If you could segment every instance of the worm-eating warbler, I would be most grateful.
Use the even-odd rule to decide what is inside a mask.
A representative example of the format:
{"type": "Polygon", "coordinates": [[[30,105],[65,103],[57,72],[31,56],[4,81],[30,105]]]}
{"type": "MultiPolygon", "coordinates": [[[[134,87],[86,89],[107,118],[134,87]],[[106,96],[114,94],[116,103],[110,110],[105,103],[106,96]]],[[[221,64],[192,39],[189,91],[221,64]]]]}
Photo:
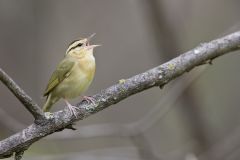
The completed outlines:
{"type": "MultiPolygon", "coordinates": [[[[81,95],[87,90],[91,83],[94,77],[95,71],[95,59],[93,55],[93,49],[100,45],[90,45],[89,43],[90,39],[96,34],[92,34],[90,37],[74,41],[69,46],[67,50],[64,58],[58,65],[56,69],[53,73],[49,81],[46,89],[43,95],[48,97],[43,107],[43,111],[45,112],[49,111],[53,104],[54,104],[61,98],[63,98],[67,105],[71,113],[76,117],[76,111],[77,107],[71,105],[66,99],[71,99],[81,95]]],[[[94,104],[94,99],[90,97],[84,96],[83,98],[89,102],[93,102],[94,104]]]]}

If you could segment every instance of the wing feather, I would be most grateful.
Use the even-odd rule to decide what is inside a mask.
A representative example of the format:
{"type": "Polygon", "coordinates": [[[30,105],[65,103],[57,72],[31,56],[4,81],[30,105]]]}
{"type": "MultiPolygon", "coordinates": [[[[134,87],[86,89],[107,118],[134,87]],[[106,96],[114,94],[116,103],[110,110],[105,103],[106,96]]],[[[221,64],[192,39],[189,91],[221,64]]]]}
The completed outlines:
{"type": "Polygon", "coordinates": [[[48,96],[49,93],[59,84],[67,77],[71,74],[72,69],[76,62],[76,60],[72,58],[64,58],[59,64],[57,67],[57,68],[53,73],[49,81],[44,93],[44,96],[48,96]]]}

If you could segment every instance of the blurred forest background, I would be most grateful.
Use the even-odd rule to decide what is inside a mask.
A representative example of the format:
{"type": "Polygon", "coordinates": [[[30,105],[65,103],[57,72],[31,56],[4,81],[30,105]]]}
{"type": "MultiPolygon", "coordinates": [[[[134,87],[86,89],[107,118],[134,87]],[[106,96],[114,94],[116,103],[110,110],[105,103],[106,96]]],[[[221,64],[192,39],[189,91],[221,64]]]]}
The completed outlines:
{"type": "MultiPolygon", "coordinates": [[[[42,95],[48,80],[55,67],[62,58],[69,43],[80,37],[87,37],[93,33],[97,33],[92,43],[103,45],[95,50],[97,66],[96,76],[87,94],[92,95],[107,87],[117,83],[119,79],[127,78],[152,68],[200,44],[240,29],[240,0],[234,0],[81,0],[0,0],[0,65],[41,107],[44,102],[42,95]]],[[[167,85],[164,89],[154,88],[131,97],[111,107],[77,123],[77,131],[66,130],[47,137],[32,145],[25,155],[24,159],[45,160],[73,160],[77,159],[92,160],[199,160],[205,159],[218,160],[240,160],[240,114],[239,99],[240,91],[239,54],[230,54],[214,60],[212,66],[202,66],[184,75],[167,85]]],[[[3,139],[21,130],[33,122],[33,118],[4,85],[0,82],[0,137],[3,139]]],[[[65,105],[61,102],[54,106],[53,112],[59,110],[65,105]]],[[[81,98],[77,98],[72,104],[78,102],[81,98]]]]}

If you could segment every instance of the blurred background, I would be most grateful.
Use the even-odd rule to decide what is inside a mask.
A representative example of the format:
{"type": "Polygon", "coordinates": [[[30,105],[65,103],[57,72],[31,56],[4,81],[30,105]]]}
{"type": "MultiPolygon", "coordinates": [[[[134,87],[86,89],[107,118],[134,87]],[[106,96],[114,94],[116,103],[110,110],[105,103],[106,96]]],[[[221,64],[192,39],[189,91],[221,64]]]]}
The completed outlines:
{"type": "MultiPolygon", "coordinates": [[[[96,75],[87,95],[97,94],[100,90],[115,84],[120,79],[128,78],[161,64],[182,53],[191,49],[200,44],[225,35],[240,29],[240,0],[234,0],[105,0],[4,0],[0,0],[0,65],[41,107],[45,100],[42,95],[49,78],[55,67],[62,58],[69,43],[80,37],[87,37],[93,33],[97,33],[92,43],[103,45],[95,50],[97,67],[96,75]]],[[[199,160],[207,159],[215,160],[240,160],[240,131],[239,104],[240,86],[239,61],[240,57],[239,53],[229,54],[214,60],[212,66],[201,66],[175,80],[164,87],[164,89],[154,88],[133,96],[94,115],[77,123],[78,131],[65,130],[47,137],[33,144],[24,156],[26,160],[30,159],[37,160],[73,160],[77,159],[92,160],[199,160]]],[[[33,118],[4,85],[0,82],[0,137],[3,139],[21,130],[33,122],[33,118]]],[[[54,106],[53,111],[61,110],[64,105],[62,101],[54,106]]],[[[82,99],[78,98],[72,101],[72,105],[82,99]]]]}

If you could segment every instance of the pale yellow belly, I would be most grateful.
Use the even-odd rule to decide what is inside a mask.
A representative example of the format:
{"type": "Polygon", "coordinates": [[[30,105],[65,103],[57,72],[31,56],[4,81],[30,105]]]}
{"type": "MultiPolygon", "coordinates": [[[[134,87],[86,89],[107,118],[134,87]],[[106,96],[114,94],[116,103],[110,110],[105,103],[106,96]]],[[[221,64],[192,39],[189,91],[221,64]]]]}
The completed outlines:
{"type": "Polygon", "coordinates": [[[93,79],[94,75],[90,75],[80,71],[79,71],[71,73],[66,79],[65,79],[54,89],[53,94],[56,95],[61,98],[65,98],[69,99],[71,98],[75,98],[79,96],[85,92],[89,87],[93,79]]]}

